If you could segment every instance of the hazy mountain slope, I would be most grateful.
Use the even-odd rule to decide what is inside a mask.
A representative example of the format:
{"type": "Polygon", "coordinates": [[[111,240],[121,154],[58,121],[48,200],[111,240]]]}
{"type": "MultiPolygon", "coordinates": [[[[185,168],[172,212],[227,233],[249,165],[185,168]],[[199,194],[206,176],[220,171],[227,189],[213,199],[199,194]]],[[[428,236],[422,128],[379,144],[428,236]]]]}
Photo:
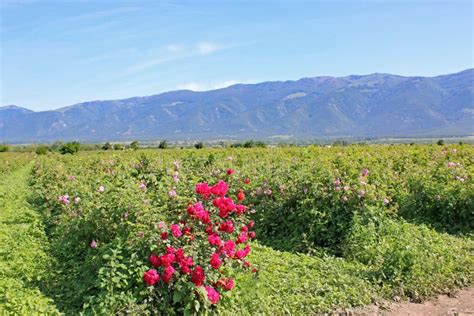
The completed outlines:
{"type": "Polygon", "coordinates": [[[255,84],[240,84],[217,90],[202,92],[182,90],[145,97],[136,97],[122,100],[86,102],[52,111],[36,112],[14,106],[0,107],[0,142],[18,142],[63,140],[100,141],[107,140],[164,139],[264,138],[279,135],[291,135],[297,138],[340,137],[414,136],[465,135],[474,134],[474,69],[469,69],[458,73],[434,77],[405,77],[387,74],[375,74],[360,76],[304,78],[296,81],[270,82],[255,84]]]}

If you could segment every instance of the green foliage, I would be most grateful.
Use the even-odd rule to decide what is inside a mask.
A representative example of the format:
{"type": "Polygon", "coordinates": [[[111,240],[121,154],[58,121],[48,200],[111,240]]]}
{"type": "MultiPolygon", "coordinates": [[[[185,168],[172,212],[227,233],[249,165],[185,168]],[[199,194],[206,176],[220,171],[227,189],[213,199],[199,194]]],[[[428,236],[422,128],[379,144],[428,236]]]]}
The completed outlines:
{"type": "Polygon", "coordinates": [[[333,146],[349,146],[350,144],[350,142],[346,140],[337,140],[333,142],[333,146]]]}
{"type": "Polygon", "coordinates": [[[114,144],[113,149],[116,150],[124,150],[124,148],[125,148],[123,144],[116,143],[118,144],[114,144]]]}
{"type": "Polygon", "coordinates": [[[2,179],[11,173],[30,162],[34,158],[28,153],[15,153],[7,152],[0,155],[0,184],[2,183],[2,179]]]}
{"type": "MultiPolygon", "coordinates": [[[[418,301],[435,294],[466,286],[474,281],[472,270],[473,236],[474,146],[440,145],[427,146],[418,145],[255,148],[244,150],[237,148],[192,150],[101,152],[62,156],[54,153],[36,157],[31,187],[36,208],[43,214],[49,241],[48,255],[54,258],[38,288],[54,300],[60,311],[69,314],[153,314],[151,306],[161,301],[164,314],[185,313],[175,307],[186,300],[196,311],[204,313],[194,296],[184,295],[188,289],[149,291],[143,283],[143,272],[147,269],[150,243],[155,244],[156,226],[161,220],[168,221],[195,199],[195,183],[202,181],[214,183],[217,178],[226,177],[231,184],[244,191],[250,214],[256,222],[257,238],[249,259],[257,269],[257,274],[237,276],[235,291],[222,293],[222,303],[210,311],[223,314],[314,314],[362,305],[384,298],[402,297],[418,301]],[[71,202],[65,205],[58,202],[58,197],[67,194],[71,202]],[[174,188],[179,195],[172,199],[168,194],[174,188]],[[225,174],[228,168],[235,169],[234,175],[225,174]],[[97,242],[97,248],[89,247],[92,240],[97,242]],[[140,189],[140,183],[146,183],[146,189],[140,189]],[[362,169],[368,169],[368,175],[363,175],[362,169]],[[73,203],[75,197],[81,197],[79,202],[73,203]],[[97,191],[102,185],[105,192],[97,191]]],[[[7,153],[0,155],[0,174],[6,174],[26,163],[31,156],[7,153]]],[[[28,259],[26,265],[34,264],[28,259]]]]}
{"type": "Polygon", "coordinates": [[[107,142],[101,147],[102,149],[107,151],[108,150],[112,150],[113,148],[112,144],[111,144],[108,142],[107,142]]]}
{"type": "Polygon", "coordinates": [[[40,290],[38,283],[45,279],[52,260],[48,255],[48,242],[43,229],[41,218],[29,204],[27,200],[29,193],[27,185],[28,168],[24,167],[15,171],[0,183],[0,232],[0,254],[0,305],[0,315],[31,315],[36,314],[59,315],[51,299],[45,296],[40,290]]]}
{"type": "Polygon", "coordinates": [[[55,142],[50,146],[50,150],[53,152],[59,152],[61,147],[62,147],[64,143],[61,141],[57,141],[55,142]]]}
{"type": "Polygon", "coordinates": [[[65,154],[75,154],[78,152],[79,152],[80,147],[80,143],[76,141],[72,142],[71,142],[63,144],[59,149],[59,152],[64,155],[65,154]]]}
{"type": "Polygon", "coordinates": [[[458,239],[448,235],[439,234],[423,225],[418,226],[402,221],[388,219],[381,221],[359,221],[354,226],[349,237],[346,241],[344,254],[345,258],[363,263],[369,268],[368,279],[374,284],[381,284],[384,295],[391,299],[396,296],[407,297],[418,302],[432,295],[443,291],[448,288],[465,287],[472,281],[474,274],[471,268],[474,264],[474,258],[468,254],[474,250],[474,241],[467,239],[458,239]]]}
{"type": "Polygon", "coordinates": [[[0,152],[5,152],[9,151],[9,146],[7,145],[0,144],[0,152]]]}
{"type": "Polygon", "coordinates": [[[203,142],[199,142],[194,145],[194,146],[196,149],[200,149],[204,148],[204,146],[203,142]]]}
{"type": "Polygon", "coordinates": [[[377,286],[368,282],[364,277],[366,270],[365,266],[356,262],[347,262],[339,258],[329,257],[320,258],[313,256],[276,251],[270,248],[257,245],[253,245],[253,252],[249,258],[259,268],[254,276],[244,275],[236,280],[237,287],[235,300],[219,307],[219,312],[225,315],[233,315],[243,313],[253,315],[291,314],[300,315],[312,314],[316,311],[320,313],[346,308],[370,304],[379,295],[377,286]]]}
{"type": "Polygon", "coordinates": [[[35,149],[35,153],[38,155],[46,155],[49,151],[49,147],[45,145],[40,145],[35,149]]]}
{"type": "Polygon", "coordinates": [[[166,149],[168,148],[168,144],[166,140],[163,140],[159,143],[158,148],[161,149],[166,149]]]}
{"type": "Polygon", "coordinates": [[[437,145],[443,146],[444,144],[445,146],[445,143],[443,139],[441,139],[437,141],[437,145]]]}
{"type": "Polygon", "coordinates": [[[130,143],[129,148],[133,150],[138,150],[140,147],[140,145],[138,141],[134,141],[130,143]]]}
{"type": "Polygon", "coordinates": [[[231,144],[231,148],[266,148],[266,144],[264,142],[260,141],[259,141],[250,140],[243,143],[237,143],[231,144]]]}

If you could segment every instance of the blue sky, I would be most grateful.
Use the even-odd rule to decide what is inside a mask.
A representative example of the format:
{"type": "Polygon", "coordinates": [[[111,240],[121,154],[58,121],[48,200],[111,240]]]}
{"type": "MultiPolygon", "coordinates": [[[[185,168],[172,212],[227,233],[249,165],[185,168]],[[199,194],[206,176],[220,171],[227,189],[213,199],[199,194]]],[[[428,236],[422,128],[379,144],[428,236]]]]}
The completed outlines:
{"type": "Polygon", "coordinates": [[[408,75],[429,76],[454,72],[473,67],[473,1],[467,1],[268,1],[111,1],[107,0],[79,1],[1,0],[1,69],[1,105],[14,104],[36,110],[52,109],[80,102],[101,99],[114,99],[155,94],[176,89],[206,90],[223,87],[237,82],[248,83],[272,80],[290,80],[319,75],[339,76],[380,72],[408,75]]]}

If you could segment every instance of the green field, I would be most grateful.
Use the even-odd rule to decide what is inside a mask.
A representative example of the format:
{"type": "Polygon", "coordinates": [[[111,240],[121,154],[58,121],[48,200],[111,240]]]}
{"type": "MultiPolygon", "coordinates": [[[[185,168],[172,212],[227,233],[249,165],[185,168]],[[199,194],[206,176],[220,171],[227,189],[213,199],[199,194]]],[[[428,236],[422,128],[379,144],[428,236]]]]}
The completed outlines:
{"type": "MultiPolygon", "coordinates": [[[[470,145],[370,145],[325,148],[318,147],[134,150],[80,152],[74,155],[13,153],[0,153],[0,209],[1,213],[0,314],[22,315],[41,314],[207,314],[242,315],[265,314],[312,314],[347,309],[384,300],[403,299],[418,302],[440,293],[447,293],[471,285],[474,280],[474,147],[470,145]],[[148,257],[167,243],[178,244],[193,254],[194,264],[209,265],[209,246],[201,224],[187,218],[187,208],[201,199],[195,188],[197,183],[207,182],[211,185],[223,179],[230,185],[227,195],[235,200],[240,189],[248,211],[241,217],[235,217],[235,225],[255,221],[256,238],[250,241],[251,251],[247,258],[251,265],[249,269],[231,263],[220,271],[205,266],[207,277],[203,285],[215,287],[220,294],[220,302],[212,305],[200,286],[193,284],[185,273],[176,273],[170,283],[159,282],[151,287],[144,283],[144,272],[151,268],[148,257]],[[182,229],[188,227],[192,232],[185,237],[169,237],[164,242],[159,239],[161,222],[178,223],[182,229]],[[225,292],[216,283],[217,272],[235,278],[235,288],[225,292]],[[189,240],[196,238],[196,246],[189,240]]],[[[220,213],[211,218],[220,221],[220,213]]]]}

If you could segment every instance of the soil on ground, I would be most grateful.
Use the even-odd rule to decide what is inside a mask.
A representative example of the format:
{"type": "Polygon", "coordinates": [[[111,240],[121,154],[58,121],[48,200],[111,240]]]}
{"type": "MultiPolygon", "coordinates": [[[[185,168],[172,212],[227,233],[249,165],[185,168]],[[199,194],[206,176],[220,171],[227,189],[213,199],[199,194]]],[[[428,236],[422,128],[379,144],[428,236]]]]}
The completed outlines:
{"type": "Polygon", "coordinates": [[[385,302],[357,309],[346,313],[346,315],[365,315],[369,316],[376,315],[399,316],[432,316],[436,315],[457,316],[474,315],[474,288],[467,288],[448,295],[440,295],[433,299],[428,300],[422,303],[404,302],[397,303],[393,302],[385,302]]]}

